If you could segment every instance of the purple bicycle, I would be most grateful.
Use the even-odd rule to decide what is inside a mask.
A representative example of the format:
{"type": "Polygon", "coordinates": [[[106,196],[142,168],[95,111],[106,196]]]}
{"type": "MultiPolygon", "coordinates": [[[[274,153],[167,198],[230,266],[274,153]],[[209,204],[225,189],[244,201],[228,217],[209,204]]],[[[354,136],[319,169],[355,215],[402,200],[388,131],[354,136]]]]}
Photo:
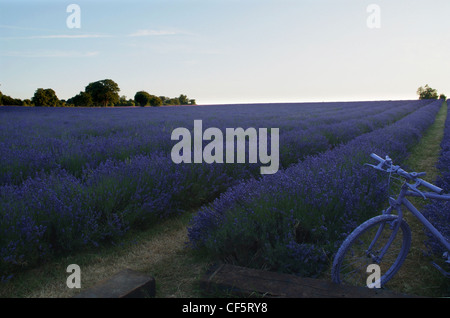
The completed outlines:
{"type": "MultiPolygon", "coordinates": [[[[387,155],[385,160],[374,153],[370,156],[378,161],[377,165],[366,164],[378,170],[400,176],[404,181],[397,199],[389,197],[389,207],[382,214],[368,220],[355,229],[343,242],[334,259],[332,269],[332,280],[336,283],[357,286],[372,287],[382,287],[395,275],[402,265],[409,251],[411,243],[411,230],[402,215],[402,206],[406,207],[443,245],[447,250],[442,257],[446,258],[446,263],[450,263],[450,243],[422,214],[406,197],[410,196],[450,201],[450,194],[443,194],[444,190],[419,178],[426,174],[416,172],[408,173],[397,165],[393,165],[392,161],[387,155]],[[380,275],[379,279],[369,286],[367,282],[367,267],[372,264],[379,265],[380,275]],[[419,187],[426,188],[432,192],[422,192],[419,187]]],[[[445,276],[449,278],[450,274],[433,262],[434,266],[445,276]]]]}

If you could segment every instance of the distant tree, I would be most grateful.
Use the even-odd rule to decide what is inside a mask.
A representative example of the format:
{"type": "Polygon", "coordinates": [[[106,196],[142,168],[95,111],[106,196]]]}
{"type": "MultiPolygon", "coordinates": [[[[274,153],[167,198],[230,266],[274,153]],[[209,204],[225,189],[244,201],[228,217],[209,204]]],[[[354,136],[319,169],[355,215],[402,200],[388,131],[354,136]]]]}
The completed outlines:
{"type": "Polygon", "coordinates": [[[151,104],[150,103],[151,96],[148,92],[144,91],[139,91],[134,95],[135,105],[143,106],[147,106],[151,104]]]}
{"type": "Polygon", "coordinates": [[[180,95],[179,97],[171,98],[164,96],[159,96],[160,100],[161,98],[162,105],[196,105],[196,103],[195,99],[187,99],[189,98],[185,95],[181,94],[180,95]]]}
{"type": "Polygon", "coordinates": [[[25,99],[22,104],[24,105],[22,106],[34,106],[33,102],[29,99],[25,99]]]}
{"type": "Polygon", "coordinates": [[[446,95],[444,94],[440,94],[439,99],[441,99],[445,101],[446,99],[447,101],[446,95]]]}
{"type": "Polygon", "coordinates": [[[92,96],[88,93],[79,91],[81,92],[68,100],[67,103],[75,106],[93,106],[94,104],[92,98],[92,96]]]}
{"type": "Polygon", "coordinates": [[[151,106],[159,106],[163,105],[163,102],[160,97],[154,95],[150,95],[150,101],[149,101],[151,106]]]}
{"type": "Polygon", "coordinates": [[[169,98],[167,105],[180,105],[180,103],[179,98],[171,98],[170,100],[169,98]]]}
{"type": "Polygon", "coordinates": [[[189,98],[185,95],[181,94],[178,98],[179,101],[179,105],[196,105],[196,103],[195,99],[187,99],[189,98]]]}
{"type": "Polygon", "coordinates": [[[434,89],[428,86],[428,84],[426,84],[425,87],[419,87],[417,91],[418,96],[419,94],[419,99],[423,100],[424,99],[438,99],[438,95],[437,90],[434,89]]]}
{"type": "Polygon", "coordinates": [[[1,91],[0,92],[0,105],[4,105],[2,103],[2,97],[3,95],[1,91]]]}
{"type": "Polygon", "coordinates": [[[160,100],[162,101],[162,105],[167,105],[168,99],[169,101],[169,98],[165,96],[159,96],[160,100]]]}
{"type": "Polygon", "coordinates": [[[112,106],[119,101],[119,94],[120,89],[117,83],[110,79],[101,80],[96,82],[91,83],[85,88],[85,92],[90,94],[95,105],[106,106],[112,106]]]}
{"type": "Polygon", "coordinates": [[[119,102],[114,105],[117,106],[134,106],[135,104],[134,100],[132,99],[126,99],[128,98],[124,95],[123,95],[119,98],[119,102]]]}
{"type": "Polygon", "coordinates": [[[53,107],[60,106],[60,102],[54,90],[49,88],[48,89],[38,88],[35,93],[31,100],[32,102],[35,106],[48,106],[53,107]]]}
{"type": "Polygon", "coordinates": [[[180,106],[181,105],[186,105],[190,102],[189,101],[186,95],[181,94],[178,98],[180,106]]]}
{"type": "Polygon", "coordinates": [[[21,99],[13,98],[7,95],[2,95],[2,103],[0,104],[7,106],[21,106],[23,105],[23,101],[21,99]]]}
{"type": "Polygon", "coordinates": [[[11,102],[13,102],[13,100],[10,96],[6,95],[2,95],[2,104],[0,105],[11,105],[11,102]]]}

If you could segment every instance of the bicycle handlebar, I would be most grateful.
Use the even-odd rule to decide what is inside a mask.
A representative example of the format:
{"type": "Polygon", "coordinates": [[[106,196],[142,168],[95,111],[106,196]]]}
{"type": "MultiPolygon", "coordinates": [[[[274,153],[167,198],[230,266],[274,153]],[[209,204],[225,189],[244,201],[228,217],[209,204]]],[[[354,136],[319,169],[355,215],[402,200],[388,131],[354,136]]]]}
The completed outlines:
{"type": "Polygon", "coordinates": [[[370,156],[375,159],[379,161],[380,162],[384,163],[385,160],[380,157],[374,153],[373,152],[370,156]]]}
{"type": "Polygon", "coordinates": [[[398,165],[396,166],[392,164],[392,160],[387,155],[385,160],[377,155],[373,153],[369,155],[380,163],[376,166],[370,164],[366,164],[378,170],[391,173],[395,173],[409,180],[415,181],[417,183],[414,185],[409,185],[413,190],[418,191],[416,188],[421,185],[439,194],[443,194],[444,190],[422,179],[417,177],[427,174],[424,172],[419,173],[415,172],[409,173],[402,169],[398,165]],[[386,169],[382,169],[385,164],[388,168],[386,169]]]}
{"type": "Polygon", "coordinates": [[[432,184],[427,182],[427,181],[420,179],[419,178],[420,182],[420,186],[421,185],[439,194],[443,194],[444,192],[444,190],[432,184]]]}

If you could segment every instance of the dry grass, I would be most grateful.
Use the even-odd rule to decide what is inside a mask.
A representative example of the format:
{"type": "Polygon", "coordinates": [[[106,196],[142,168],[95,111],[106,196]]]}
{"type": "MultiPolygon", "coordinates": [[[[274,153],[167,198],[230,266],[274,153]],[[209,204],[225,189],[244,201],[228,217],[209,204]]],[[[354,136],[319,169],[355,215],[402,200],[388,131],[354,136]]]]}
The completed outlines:
{"type": "Polygon", "coordinates": [[[205,271],[209,263],[191,254],[189,250],[184,249],[187,238],[187,215],[182,217],[166,221],[147,232],[130,234],[131,239],[122,246],[107,248],[100,252],[80,253],[71,257],[64,258],[20,274],[11,282],[6,284],[0,291],[0,297],[60,298],[71,297],[78,293],[80,289],[71,289],[67,287],[66,281],[70,273],[66,273],[66,269],[69,264],[77,264],[81,267],[81,290],[91,287],[126,268],[132,269],[149,275],[155,278],[157,289],[156,297],[198,297],[200,293],[196,285],[197,280],[205,271]]]}

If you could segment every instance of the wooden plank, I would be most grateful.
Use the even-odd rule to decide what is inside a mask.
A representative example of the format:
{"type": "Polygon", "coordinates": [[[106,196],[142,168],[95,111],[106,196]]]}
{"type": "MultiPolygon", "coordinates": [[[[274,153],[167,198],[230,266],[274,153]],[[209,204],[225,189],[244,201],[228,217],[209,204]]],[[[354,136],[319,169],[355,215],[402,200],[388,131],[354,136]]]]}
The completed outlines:
{"type": "Polygon", "coordinates": [[[286,298],[373,298],[410,297],[412,296],[396,293],[383,289],[372,289],[361,287],[343,286],[330,281],[307,278],[292,275],[252,269],[226,264],[219,266],[213,271],[201,278],[200,285],[203,290],[209,294],[235,295],[243,297],[256,296],[286,298]]]}
{"type": "Polygon", "coordinates": [[[74,296],[74,298],[138,298],[155,297],[155,280],[154,278],[129,269],[125,269],[110,278],[103,281],[97,285],[82,292],[74,296]]]}

